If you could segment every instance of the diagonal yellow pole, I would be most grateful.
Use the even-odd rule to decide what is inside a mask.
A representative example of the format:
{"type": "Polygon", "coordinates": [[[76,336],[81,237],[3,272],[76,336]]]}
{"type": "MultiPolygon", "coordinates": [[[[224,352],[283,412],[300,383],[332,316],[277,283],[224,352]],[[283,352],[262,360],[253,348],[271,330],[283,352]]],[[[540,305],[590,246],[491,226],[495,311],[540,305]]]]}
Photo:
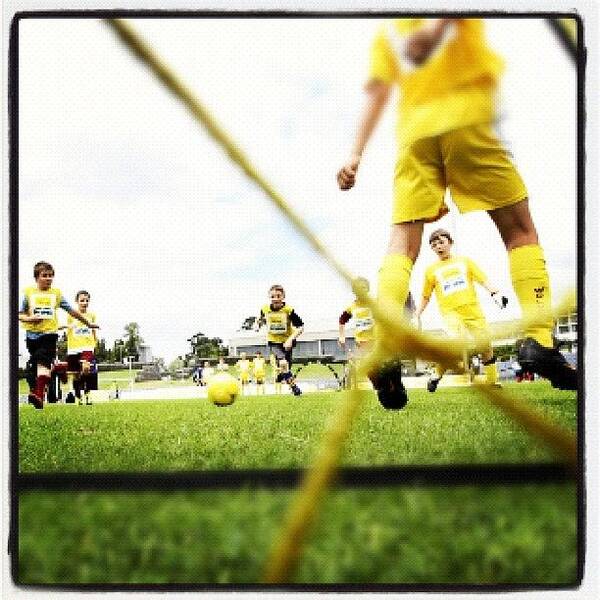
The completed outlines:
{"type": "MultiPolygon", "coordinates": [[[[292,224],[317,253],[345,280],[351,285],[359,298],[369,304],[376,319],[387,332],[384,347],[373,353],[359,365],[359,371],[364,374],[380,363],[382,359],[401,348],[406,352],[428,358],[445,365],[452,365],[460,360],[466,341],[460,340],[441,346],[438,340],[417,331],[361,291],[354,283],[354,277],[319,240],[285,200],[258,171],[192,92],[162,60],[138,35],[128,23],[119,18],[106,21],[127,47],[148,66],[164,85],[184,104],[237,165],[261,188],[276,207],[292,224]]],[[[274,549],[264,578],[265,582],[274,583],[288,581],[299,555],[310,524],[314,518],[319,501],[334,476],[342,447],[361,402],[361,393],[355,389],[341,405],[325,431],[322,445],[315,460],[306,477],[292,506],[281,535],[274,549]]],[[[530,426],[529,430],[545,437],[546,441],[571,459],[574,440],[562,435],[543,434],[543,428],[530,426]]],[[[481,388],[487,398],[508,412],[510,403],[500,391],[481,388]]],[[[511,409],[514,417],[524,423],[530,418],[521,411],[511,409]]],[[[542,423],[546,420],[538,414],[533,420],[542,423]]]]}

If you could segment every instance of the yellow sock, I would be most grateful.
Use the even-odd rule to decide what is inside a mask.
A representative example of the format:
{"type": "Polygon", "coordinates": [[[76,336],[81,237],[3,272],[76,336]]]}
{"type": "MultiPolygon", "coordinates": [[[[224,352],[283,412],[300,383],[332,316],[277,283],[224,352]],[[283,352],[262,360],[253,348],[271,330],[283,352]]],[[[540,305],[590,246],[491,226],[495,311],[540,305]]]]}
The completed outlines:
{"type": "Polygon", "coordinates": [[[484,365],[484,372],[487,384],[492,385],[496,383],[498,378],[498,375],[496,363],[495,362],[490,364],[484,365]]]}
{"type": "Polygon", "coordinates": [[[552,317],[538,315],[540,309],[551,310],[551,296],[550,283],[542,248],[538,245],[527,245],[513,249],[508,253],[510,267],[510,271],[513,287],[521,305],[522,313],[525,320],[533,319],[531,326],[524,330],[525,337],[531,337],[545,347],[553,347],[552,331],[554,324],[552,317]]]}
{"type": "MultiPolygon", "coordinates": [[[[378,301],[382,303],[391,313],[399,316],[403,314],[404,305],[408,296],[410,277],[413,266],[413,261],[408,256],[401,254],[389,254],[384,257],[378,278],[378,301]]],[[[375,327],[375,335],[377,338],[381,336],[381,330],[375,327]]]]}

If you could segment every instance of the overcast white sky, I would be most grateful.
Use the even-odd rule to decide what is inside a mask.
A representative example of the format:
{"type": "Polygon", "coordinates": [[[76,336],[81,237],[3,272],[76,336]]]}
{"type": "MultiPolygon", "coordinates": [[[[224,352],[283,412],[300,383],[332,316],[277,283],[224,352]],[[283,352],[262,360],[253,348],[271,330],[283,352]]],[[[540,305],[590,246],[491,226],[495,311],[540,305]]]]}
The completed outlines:
{"type": "MultiPolygon", "coordinates": [[[[39,260],[51,261],[56,271],[55,283],[71,300],[77,289],[88,288],[107,343],[122,335],[124,323],[137,321],[155,356],[170,360],[190,349],[186,339],[198,331],[227,340],[247,316],[258,312],[272,283],[283,283],[288,299],[310,328],[336,327],[338,315],[353,298],[348,288],[316,256],[174,98],[125,49],[106,25],[97,20],[35,19],[21,21],[19,55],[19,288],[32,282],[32,265],[39,260]]],[[[395,105],[389,107],[366,152],[355,190],[343,194],[336,189],[335,174],[349,152],[362,102],[370,40],[379,19],[247,19],[133,20],[134,25],[194,91],[267,177],[351,271],[368,277],[375,288],[376,274],[388,240],[394,146],[395,105]]],[[[576,79],[574,67],[542,19],[487,20],[488,38],[508,63],[502,86],[500,130],[528,186],[533,214],[546,254],[556,299],[576,285],[576,79]]],[[[458,215],[454,212],[436,225],[450,228],[456,236],[455,252],[473,257],[510,298],[509,309],[501,313],[484,295],[480,295],[490,320],[520,316],[509,278],[506,252],[486,214],[458,215]]],[[[412,292],[419,298],[424,269],[435,258],[426,245],[413,273],[412,292]]],[[[423,315],[426,328],[440,325],[434,303],[423,315]]]]}

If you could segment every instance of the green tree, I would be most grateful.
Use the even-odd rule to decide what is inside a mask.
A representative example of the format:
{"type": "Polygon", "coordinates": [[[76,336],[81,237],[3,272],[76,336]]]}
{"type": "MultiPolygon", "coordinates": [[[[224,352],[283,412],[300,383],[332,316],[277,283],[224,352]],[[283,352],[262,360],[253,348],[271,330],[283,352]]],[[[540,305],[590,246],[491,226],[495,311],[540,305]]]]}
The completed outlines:
{"type": "Polygon", "coordinates": [[[218,338],[209,338],[202,333],[197,333],[187,340],[191,343],[192,349],[191,355],[197,358],[217,358],[220,356],[226,356],[228,353],[228,349],[222,345],[222,339],[218,338]]]}
{"type": "Polygon", "coordinates": [[[139,347],[144,341],[140,334],[140,330],[139,325],[135,322],[130,322],[124,326],[124,341],[123,356],[133,356],[135,361],[139,360],[139,347]]]}
{"type": "Polygon", "coordinates": [[[95,350],[95,354],[96,358],[99,363],[110,363],[114,361],[114,356],[111,349],[107,347],[105,339],[100,338],[97,342],[95,350]]]}
{"type": "Polygon", "coordinates": [[[255,324],[257,320],[257,316],[248,316],[244,321],[241,326],[241,330],[248,330],[250,331],[254,329],[255,324]]]}

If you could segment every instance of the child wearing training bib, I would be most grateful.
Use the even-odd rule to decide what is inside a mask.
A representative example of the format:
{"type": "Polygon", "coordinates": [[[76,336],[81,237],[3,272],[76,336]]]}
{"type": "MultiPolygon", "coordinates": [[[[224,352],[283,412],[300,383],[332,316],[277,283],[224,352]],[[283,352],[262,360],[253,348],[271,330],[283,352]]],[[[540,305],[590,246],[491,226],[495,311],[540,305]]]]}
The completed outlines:
{"type": "MultiPolygon", "coordinates": [[[[497,371],[487,322],[481,308],[474,283],[478,283],[488,291],[500,308],[504,308],[508,302],[507,298],[499,293],[498,289],[489,283],[487,278],[477,265],[469,258],[453,256],[451,252],[453,241],[450,233],[443,229],[436,229],[429,238],[430,247],[439,258],[438,262],[431,265],[426,269],[421,303],[415,314],[420,328],[420,316],[427,306],[434,291],[440,312],[444,320],[447,332],[451,335],[468,335],[473,338],[478,348],[482,348],[481,356],[488,384],[495,384],[497,380],[497,371]]],[[[445,370],[438,365],[435,375],[428,380],[427,389],[431,392],[435,392],[445,370]]]]}
{"type": "MultiPolygon", "coordinates": [[[[81,392],[83,391],[86,398],[91,390],[98,390],[97,362],[94,354],[97,342],[95,330],[85,326],[69,315],[65,328],[67,332],[67,357],[68,369],[67,373],[69,388],[66,398],[66,403],[74,403],[81,400],[81,392]]],[[[92,323],[96,323],[96,315],[88,310],[91,295],[85,290],[79,290],[75,297],[78,310],[92,323]]]]}
{"type": "MultiPolygon", "coordinates": [[[[302,320],[292,307],[285,303],[285,292],[283,286],[274,283],[269,290],[270,303],[262,307],[260,314],[256,322],[259,329],[263,324],[266,328],[268,347],[278,361],[285,360],[289,369],[291,369],[292,361],[292,351],[298,336],[303,332],[304,324],[302,320]]],[[[301,395],[301,390],[295,383],[291,370],[287,370],[281,380],[287,382],[294,395],[301,395]]]]}

